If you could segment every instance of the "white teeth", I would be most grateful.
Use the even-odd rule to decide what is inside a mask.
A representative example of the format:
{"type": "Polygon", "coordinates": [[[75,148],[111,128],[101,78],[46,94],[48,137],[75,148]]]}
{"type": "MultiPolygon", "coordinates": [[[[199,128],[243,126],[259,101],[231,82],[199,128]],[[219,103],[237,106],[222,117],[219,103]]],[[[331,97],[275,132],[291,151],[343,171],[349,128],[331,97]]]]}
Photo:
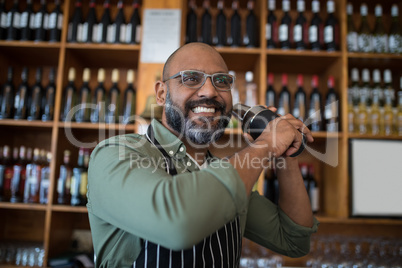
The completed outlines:
{"type": "Polygon", "coordinates": [[[215,113],[215,108],[198,107],[197,107],[196,107],[192,109],[193,112],[197,114],[198,113],[215,113]]]}

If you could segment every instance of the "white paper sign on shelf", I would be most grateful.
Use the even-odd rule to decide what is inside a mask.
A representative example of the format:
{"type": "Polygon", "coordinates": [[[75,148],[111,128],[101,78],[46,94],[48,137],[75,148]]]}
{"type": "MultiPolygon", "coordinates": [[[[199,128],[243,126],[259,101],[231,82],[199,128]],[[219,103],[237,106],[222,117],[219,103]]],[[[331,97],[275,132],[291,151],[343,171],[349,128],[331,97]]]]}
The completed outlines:
{"type": "Polygon", "coordinates": [[[143,34],[141,48],[141,62],[146,63],[164,63],[170,55],[172,53],[180,46],[181,26],[181,9],[145,9],[144,13],[143,34]]]}

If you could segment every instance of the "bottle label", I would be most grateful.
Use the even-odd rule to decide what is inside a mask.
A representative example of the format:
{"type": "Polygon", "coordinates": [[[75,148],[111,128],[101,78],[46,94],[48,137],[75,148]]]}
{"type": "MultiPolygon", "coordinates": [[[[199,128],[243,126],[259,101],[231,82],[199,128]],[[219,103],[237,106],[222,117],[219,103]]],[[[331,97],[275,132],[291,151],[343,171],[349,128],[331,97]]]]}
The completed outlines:
{"type": "Polygon", "coordinates": [[[57,13],[54,12],[50,14],[49,19],[49,26],[48,24],[49,29],[53,29],[57,27],[57,13]]]}
{"type": "Polygon", "coordinates": [[[358,43],[359,51],[364,52],[371,52],[372,50],[372,36],[368,34],[359,34],[358,39],[358,43]]]}
{"type": "Polygon", "coordinates": [[[86,196],[87,190],[87,173],[85,172],[84,171],[81,175],[81,182],[79,187],[79,191],[80,195],[84,196],[85,194],[86,196]]]}
{"type": "Polygon", "coordinates": [[[35,15],[33,14],[31,14],[30,19],[30,23],[29,21],[30,25],[30,29],[33,30],[35,29],[35,15]]]}
{"type": "Polygon", "coordinates": [[[119,41],[120,43],[124,43],[126,40],[126,27],[127,27],[125,24],[121,24],[120,27],[120,32],[119,41]]]}
{"type": "Polygon", "coordinates": [[[49,28],[49,14],[45,14],[43,24],[43,28],[46,30],[50,29],[49,28]]]}
{"type": "Polygon", "coordinates": [[[93,26],[92,33],[92,38],[93,42],[99,42],[97,41],[99,38],[98,34],[99,34],[98,28],[98,24],[94,24],[93,26]]]}
{"type": "Polygon", "coordinates": [[[287,41],[288,39],[288,25],[286,24],[281,24],[279,27],[279,41],[284,42],[282,41],[287,41]]]}
{"type": "Polygon", "coordinates": [[[57,27],[60,31],[62,29],[63,21],[63,14],[59,13],[57,25],[57,27]]]}
{"type": "Polygon", "coordinates": [[[271,38],[271,24],[269,23],[267,23],[265,28],[267,29],[265,29],[266,35],[266,40],[270,40],[271,38]]]}
{"type": "Polygon", "coordinates": [[[82,38],[83,24],[81,23],[80,22],[77,26],[77,40],[78,42],[82,42],[82,38]]]}
{"type": "Polygon", "coordinates": [[[302,39],[303,33],[302,29],[302,25],[300,24],[298,24],[294,26],[294,41],[296,42],[300,42],[302,39]]]}
{"type": "Polygon", "coordinates": [[[25,28],[28,24],[28,20],[29,14],[28,12],[23,12],[21,15],[20,26],[21,28],[25,28]]]}
{"type": "Polygon", "coordinates": [[[334,28],[330,25],[324,27],[324,42],[326,43],[330,43],[334,41],[334,28]]]}
{"type": "Polygon", "coordinates": [[[88,22],[84,22],[82,28],[82,39],[81,37],[82,42],[87,42],[88,40],[88,22]]]}
{"type": "Polygon", "coordinates": [[[59,195],[64,193],[64,180],[61,178],[58,179],[57,188],[57,192],[59,195]]]}
{"type": "Polygon", "coordinates": [[[104,25],[101,23],[99,23],[97,27],[97,32],[96,37],[98,38],[94,39],[95,42],[100,43],[102,42],[103,29],[104,25]]]}
{"type": "Polygon", "coordinates": [[[12,14],[11,12],[8,12],[6,18],[5,28],[9,28],[11,26],[12,14]]]}
{"type": "Polygon", "coordinates": [[[354,131],[354,116],[355,114],[353,109],[351,109],[350,111],[349,109],[348,116],[348,129],[349,133],[353,133],[354,131]]]}
{"type": "Polygon", "coordinates": [[[68,30],[67,35],[67,40],[72,40],[72,23],[71,21],[68,25],[68,27],[67,32],[68,30]]]}
{"type": "Polygon", "coordinates": [[[358,50],[358,43],[357,38],[358,40],[358,36],[357,32],[349,32],[347,36],[347,39],[348,51],[353,52],[357,52],[358,50]]]}
{"type": "Polygon", "coordinates": [[[317,187],[313,187],[315,188],[310,189],[311,207],[313,212],[317,212],[319,209],[319,188],[317,187]]]}
{"type": "Polygon", "coordinates": [[[318,41],[318,27],[315,25],[311,25],[309,28],[309,39],[310,43],[313,43],[318,41]]]}
{"type": "Polygon", "coordinates": [[[375,52],[380,53],[387,53],[388,51],[388,36],[385,34],[381,35],[374,35],[373,38],[373,47],[375,52]]]}
{"type": "Polygon", "coordinates": [[[137,25],[136,28],[136,32],[135,41],[136,43],[140,43],[141,41],[141,35],[142,29],[141,25],[137,25]]]}
{"type": "Polygon", "coordinates": [[[37,12],[39,13],[36,13],[34,23],[34,28],[37,29],[41,27],[43,14],[41,12],[37,12]]]}
{"type": "Polygon", "coordinates": [[[0,15],[1,16],[0,25],[3,28],[7,28],[7,26],[8,14],[4,12],[1,12],[0,15]]]}
{"type": "Polygon", "coordinates": [[[380,130],[379,132],[380,117],[379,112],[377,113],[371,113],[371,118],[370,116],[371,122],[370,121],[371,126],[371,134],[375,135],[379,134],[380,130]]]}
{"type": "Polygon", "coordinates": [[[132,34],[132,24],[130,23],[129,22],[126,26],[126,32],[125,37],[126,35],[125,43],[129,43],[131,42],[132,34]]]}
{"type": "Polygon", "coordinates": [[[115,40],[116,24],[111,24],[113,25],[108,25],[107,27],[107,31],[106,42],[109,43],[113,43],[115,40]]]}

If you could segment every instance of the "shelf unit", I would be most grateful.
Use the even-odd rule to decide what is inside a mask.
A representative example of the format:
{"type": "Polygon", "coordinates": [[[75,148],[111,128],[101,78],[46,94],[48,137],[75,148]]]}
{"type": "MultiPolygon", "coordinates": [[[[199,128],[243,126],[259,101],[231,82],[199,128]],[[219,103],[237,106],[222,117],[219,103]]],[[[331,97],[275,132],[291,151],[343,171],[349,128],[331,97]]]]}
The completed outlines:
{"type": "MultiPolygon", "coordinates": [[[[41,242],[45,250],[45,262],[68,248],[72,232],[76,229],[89,229],[86,207],[75,207],[56,204],[56,181],[59,175],[59,167],[62,162],[62,152],[66,149],[73,151],[72,164],[76,163],[77,148],[66,135],[70,134],[80,142],[95,144],[105,138],[118,134],[138,132],[141,127],[141,123],[127,125],[119,124],[64,123],[59,121],[63,91],[67,83],[68,68],[75,67],[77,76],[75,84],[78,89],[82,83],[82,70],[87,67],[91,70],[90,88],[94,89],[96,85],[96,70],[101,67],[106,69],[105,89],[111,88],[110,73],[113,68],[118,68],[121,75],[119,85],[120,89],[125,89],[125,74],[128,69],[136,69],[137,101],[136,114],[140,115],[144,109],[147,96],[154,93],[155,72],[162,71],[163,64],[147,64],[140,61],[141,45],[109,44],[80,44],[67,42],[68,17],[70,19],[74,6],[74,0],[64,0],[62,7],[64,18],[61,41],[56,43],[40,42],[0,41],[0,69],[4,70],[9,66],[15,66],[15,74],[19,74],[23,66],[30,67],[29,82],[31,86],[34,82],[34,72],[30,70],[37,67],[44,67],[43,84],[47,83],[47,73],[52,66],[57,68],[55,108],[54,120],[49,122],[18,120],[0,120],[0,145],[42,147],[52,152],[49,204],[15,204],[0,202],[0,224],[0,241],[13,240],[41,242]]],[[[242,99],[245,94],[243,87],[245,71],[253,71],[255,80],[258,85],[260,104],[264,104],[267,73],[272,71],[275,75],[275,88],[278,93],[281,87],[279,77],[282,72],[289,73],[289,88],[292,94],[296,91],[295,78],[299,72],[305,76],[305,89],[308,96],[311,91],[309,83],[313,74],[318,74],[321,93],[325,94],[327,77],[332,74],[335,78],[335,89],[340,97],[340,133],[317,132],[312,134],[316,142],[308,146],[322,155],[322,159],[318,159],[307,151],[300,156],[300,160],[314,164],[321,191],[320,213],[317,217],[321,223],[320,232],[329,233],[346,233],[350,230],[357,230],[360,235],[374,234],[381,235],[388,233],[402,238],[402,220],[396,219],[351,218],[349,208],[348,149],[348,139],[353,138],[365,138],[402,140],[402,136],[364,136],[347,132],[347,94],[349,71],[352,67],[365,68],[391,68],[394,77],[401,76],[402,55],[355,53],[346,52],[346,0],[335,0],[336,8],[336,16],[340,24],[340,50],[333,52],[266,49],[265,28],[267,13],[267,0],[256,0],[255,11],[260,24],[260,46],[256,48],[239,48],[223,47],[215,48],[221,53],[230,70],[236,71],[242,99]],[[326,164],[329,160],[337,163],[335,167],[326,164]],[[330,154],[336,149],[337,155],[330,154]],[[381,226],[386,226],[386,231],[382,230],[381,226]]],[[[146,8],[177,8],[182,10],[182,45],[185,39],[185,19],[188,8],[187,0],[165,0],[161,1],[143,0],[142,11],[146,8]]],[[[235,146],[212,151],[218,156],[227,156],[245,145],[240,129],[227,129],[221,143],[226,142],[231,139],[238,141],[235,146]]],[[[243,19],[247,16],[246,0],[240,0],[240,14],[243,19]]],[[[278,19],[282,17],[281,1],[277,0],[275,13],[278,19]]],[[[388,8],[395,2],[402,11],[402,0],[390,0],[384,5],[388,8]]],[[[312,16],[310,2],[306,0],[306,15],[308,22],[312,16]]],[[[296,1],[292,1],[290,14],[293,20],[296,16],[296,1]]],[[[355,21],[358,22],[357,10],[363,0],[354,1],[355,21]]],[[[211,12],[213,16],[217,13],[216,5],[218,0],[211,0],[211,12]]],[[[322,18],[326,17],[325,8],[326,0],[320,0],[322,18]]],[[[115,17],[117,1],[113,0],[111,4],[111,16],[115,17]]],[[[202,15],[202,0],[197,0],[197,14],[202,15]]],[[[368,0],[369,13],[373,14],[372,10],[377,1],[368,0]]],[[[96,0],[98,15],[102,12],[102,0],[96,0]]],[[[84,17],[87,12],[89,0],[83,2],[84,17]]],[[[14,85],[20,82],[18,75],[14,75],[14,85]]],[[[259,191],[263,190],[263,180],[259,180],[259,191]]],[[[39,1],[33,1],[35,10],[39,8],[39,1]]],[[[6,78],[4,74],[0,78],[0,84],[4,83],[6,78]]],[[[232,10],[228,7],[225,15],[230,16],[232,10]]],[[[12,2],[7,0],[6,9],[10,8],[12,2]]],[[[231,1],[225,0],[225,6],[230,7],[231,1]]],[[[286,259],[290,265],[296,262],[286,259]]],[[[394,78],[395,89],[399,86],[394,78]]],[[[132,11],[126,10],[126,17],[132,11]]],[[[0,267],[14,267],[7,265],[0,265],[0,267]]],[[[375,21],[372,15],[370,23],[375,21]]],[[[49,4],[49,10],[54,8],[49,4]]]]}

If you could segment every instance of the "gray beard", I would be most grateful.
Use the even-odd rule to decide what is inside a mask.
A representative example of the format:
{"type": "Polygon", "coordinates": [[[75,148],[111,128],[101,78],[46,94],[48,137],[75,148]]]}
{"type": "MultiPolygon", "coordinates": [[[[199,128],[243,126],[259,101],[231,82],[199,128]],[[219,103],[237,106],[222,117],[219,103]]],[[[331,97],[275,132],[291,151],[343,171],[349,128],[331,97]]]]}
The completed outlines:
{"type": "Polygon", "coordinates": [[[223,134],[225,129],[228,124],[230,119],[231,111],[219,117],[218,123],[214,125],[213,122],[216,117],[202,117],[198,118],[204,123],[200,125],[188,118],[188,111],[184,111],[180,110],[179,106],[173,102],[170,96],[169,89],[166,96],[165,111],[167,123],[171,128],[179,134],[179,138],[183,137],[187,138],[187,142],[194,145],[208,145],[218,140],[223,134]]]}

